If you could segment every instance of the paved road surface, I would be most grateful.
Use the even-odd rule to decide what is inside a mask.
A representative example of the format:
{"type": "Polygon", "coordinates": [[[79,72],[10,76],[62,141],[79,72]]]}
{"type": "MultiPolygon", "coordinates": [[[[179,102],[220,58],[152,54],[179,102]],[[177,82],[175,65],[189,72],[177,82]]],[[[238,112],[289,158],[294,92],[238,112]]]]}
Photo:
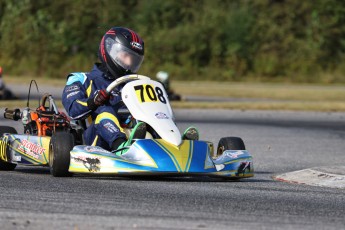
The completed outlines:
{"type": "MultiPolygon", "coordinates": [[[[243,138],[247,148],[253,154],[256,173],[254,178],[235,182],[204,178],[187,178],[183,179],[169,178],[115,178],[103,177],[99,178],[89,177],[53,178],[47,169],[18,167],[15,172],[0,172],[0,219],[1,229],[182,229],[345,229],[345,190],[275,181],[272,177],[283,173],[310,168],[325,167],[330,169],[343,166],[345,161],[344,147],[345,149],[345,113],[327,113],[265,112],[218,110],[214,111],[204,110],[175,110],[178,127],[183,130],[190,124],[199,127],[202,139],[209,140],[217,143],[220,138],[226,136],[239,136],[243,138]]],[[[1,124],[20,125],[0,119],[1,124]]]]}

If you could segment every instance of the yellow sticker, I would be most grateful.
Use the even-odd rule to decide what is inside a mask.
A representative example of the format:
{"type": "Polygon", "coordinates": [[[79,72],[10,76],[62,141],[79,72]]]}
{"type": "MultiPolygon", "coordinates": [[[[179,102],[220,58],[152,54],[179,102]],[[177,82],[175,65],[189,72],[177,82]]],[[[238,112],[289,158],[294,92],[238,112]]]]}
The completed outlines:
{"type": "Polygon", "coordinates": [[[158,87],[154,87],[154,86],[150,84],[145,84],[147,85],[140,85],[134,86],[134,87],[136,94],[137,97],[140,103],[149,102],[161,102],[165,104],[166,102],[166,100],[163,94],[162,95],[163,90],[158,87]]]}

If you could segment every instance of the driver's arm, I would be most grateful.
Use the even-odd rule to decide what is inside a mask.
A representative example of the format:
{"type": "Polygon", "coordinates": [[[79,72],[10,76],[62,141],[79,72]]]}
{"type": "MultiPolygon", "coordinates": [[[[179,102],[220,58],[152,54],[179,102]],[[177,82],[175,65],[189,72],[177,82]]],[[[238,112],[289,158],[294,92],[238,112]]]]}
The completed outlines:
{"type": "Polygon", "coordinates": [[[92,111],[88,106],[87,101],[90,95],[91,91],[91,82],[87,78],[84,73],[73,73],[68,76],[67,82],[62,94],[62,101],[63,105],[69,116],[73,119],[82,119],[88,116],[92,111]]]}

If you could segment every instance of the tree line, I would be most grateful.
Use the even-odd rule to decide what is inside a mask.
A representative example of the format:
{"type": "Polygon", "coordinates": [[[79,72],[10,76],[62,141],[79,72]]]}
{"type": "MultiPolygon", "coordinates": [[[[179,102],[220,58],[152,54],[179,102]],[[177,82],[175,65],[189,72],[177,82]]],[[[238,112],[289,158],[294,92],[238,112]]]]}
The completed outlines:
{"type": "Polygon", "coordinates": [[[152,76],[161,69],[169,72],[174,79],[193,80],[259,81],[275,81],[341,83],[345,82],[345,25],[345,1],[327,0],[302,1],[298,0],[153,0],[64,0],[59,1],[43,0],[0,0],[0,63],[6,74],[39,76],[63,78],[70,72],[89,71],[96,60],[99,43],[104,33],[113,26],[124,26],[135,30],[145,41],[146,54],[140,73],[152,76]]]}

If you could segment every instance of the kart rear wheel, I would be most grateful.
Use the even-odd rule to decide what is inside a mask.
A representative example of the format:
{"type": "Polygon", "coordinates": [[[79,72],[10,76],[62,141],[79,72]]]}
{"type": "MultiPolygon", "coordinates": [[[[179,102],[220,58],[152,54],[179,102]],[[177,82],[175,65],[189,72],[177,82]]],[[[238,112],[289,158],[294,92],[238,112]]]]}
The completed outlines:
{"type": "Polygon", "coordinates": [[[216,156],[218,157],[219,156],[226,150],[245,150],[245,146],[243,140],[239,137],[224,137],[220,139],[218,144],[216,156]]]}
{"type": "Polygon", "coordinates": [[[58,132],[53,134],[50,142],[49,155],[49,162],[50,170],[51,174],[55,177],[68,177],[73,175],[68,171],[70,163],[70,151],[73,149],[74,145],[74,138],[72,134],[65,132],[58,132]]]}
{"type": "MultiPolygon", "coordinates": [[[[0,171],[11,171],[15,169],[17,165],[18,164],[15,164],[3,161],[0,158],[0,171]]],[[[5,133],[17,134],[17,132],[15,128],[8,126],[0,126],[0,136],[1,136],[5,133]]],[[[6,151],[7,147],[5,150],[6,151]]]]}

